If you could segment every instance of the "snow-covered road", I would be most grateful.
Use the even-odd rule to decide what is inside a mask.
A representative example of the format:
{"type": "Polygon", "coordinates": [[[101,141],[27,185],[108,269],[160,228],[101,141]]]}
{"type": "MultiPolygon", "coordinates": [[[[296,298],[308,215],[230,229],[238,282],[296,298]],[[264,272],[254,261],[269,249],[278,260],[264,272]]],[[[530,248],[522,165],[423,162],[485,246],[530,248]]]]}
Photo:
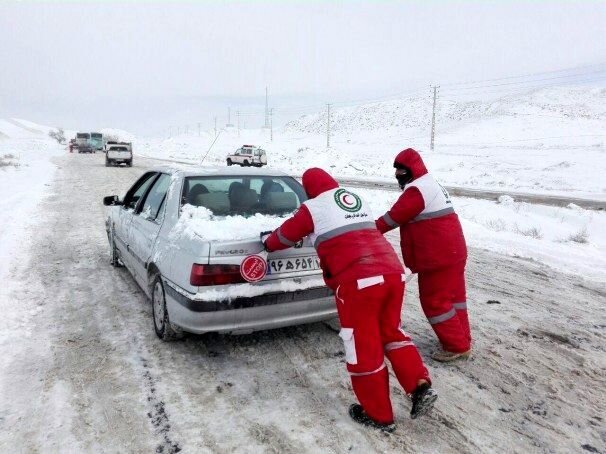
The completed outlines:
{"type": "Polygon", "coordinates": [[[153,332],[150,305],[126,270],[110,268],[102,202],[103,195],[122,194],[150,162],[139,157],[132,168],[104,168],[102,155],[73,155],[54,158],[58,168],[51,190],[40,206],[30,243],[22,244],[28,259],[13,262],[9,299],[0,302],[0,310],[14,314],[2,326],[0,365],[0,452],[360,452],[603,452],[606,440],[603,417],[606,406],[605,285],[562,274],[533,261],[505,257],[478,249],[470,250],[468,299],[475,338],[475,357],[469,362],[445,367],[428,359],[436,341],[419,308],[415,281],[409,286],[402,320],[427,360],[440,398],[432,415],[414,422],[408,418],[410,404],[391,380],[398,428],[390,437],[356,426],[345,413],[353,400],[340,339],[325,323],[235,337],[217,335],[193,336],[171,345],[158,340],[153,332]]]}

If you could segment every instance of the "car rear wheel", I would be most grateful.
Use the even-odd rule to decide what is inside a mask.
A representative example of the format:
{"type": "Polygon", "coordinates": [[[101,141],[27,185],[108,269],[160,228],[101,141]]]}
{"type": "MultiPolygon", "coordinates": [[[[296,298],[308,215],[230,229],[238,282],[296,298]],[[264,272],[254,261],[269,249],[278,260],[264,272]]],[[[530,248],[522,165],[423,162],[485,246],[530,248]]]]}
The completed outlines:
{"type": "Polygon", "coordinates": [[[248,160],[244,160],[243,165],[244,166],[249,166],[249,162],[248,160]]]}
{"type": "Polygon", "coordinates": [[[154,327],[156,335],[164,341],[172,341],[183,337],[182,333],[176,331],[172,326],[170,322],[166,304],[164,289],[161,276],[157,275],[154,280],[152,291],[152,307],[154,327]]]}

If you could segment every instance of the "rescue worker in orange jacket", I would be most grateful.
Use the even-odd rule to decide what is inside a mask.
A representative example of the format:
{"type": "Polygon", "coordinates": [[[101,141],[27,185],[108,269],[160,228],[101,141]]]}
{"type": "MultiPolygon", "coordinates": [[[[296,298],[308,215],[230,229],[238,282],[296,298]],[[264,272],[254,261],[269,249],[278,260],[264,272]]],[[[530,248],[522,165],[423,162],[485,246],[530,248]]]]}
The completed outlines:
{"type": "Polygon", "coordinates": [[[287,220],[263,242],[269,252],[291,247],[308,235],[317,251],[326,285],[334,290],[341,327],[340,336],[344,341],[346,361],[354,392],[360,403],[351,405],[349,415],[357,422],[389,432],[394,430],[394,419],[389,392],[388,373],[385,362],[385,355],[389,360],[399,382],[413,402],[411,413],[413,419],[429,411],[438,397],[431,385],[429,374],[412,340],[401,328],[401,312],[404,293],[404,279],[403,268],[394,250],[377,229],[368,206],[358,195],[339,187],[338,183],[322,169],[310,168],[303,175],[303,185],[309,198],[292,217],[287,220]]]}
{"type": "Polygon", "coordinates": [[[432,356],[435,360],[446,362],[469,357],[471,350],[471,334],[467,311],[465,280],[465,268],[467,256],[466,244],[461,225],[447,191],[429,174],[419,153],[413,149],[409,148],[399,153],[394,160],[395,175],[403,192],[391,209],[376,221],[377,228],[383,233],[399,227],[400,231],[402,253],[405,265],[418,275],[419,294],[422,308],[441,344],[442,350],[435,352],[432,356]]]}

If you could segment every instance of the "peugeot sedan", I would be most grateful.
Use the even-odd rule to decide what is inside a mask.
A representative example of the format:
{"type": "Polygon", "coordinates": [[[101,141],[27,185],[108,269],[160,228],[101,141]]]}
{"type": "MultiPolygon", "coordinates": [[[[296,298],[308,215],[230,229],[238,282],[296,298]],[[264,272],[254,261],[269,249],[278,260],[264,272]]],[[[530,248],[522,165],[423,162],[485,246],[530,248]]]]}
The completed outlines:
{"type": "Polygon", "coordinates": [[[276,171],[247,168],[198,168],[186,169],[167,167],[145,172],[121,198],[116,195],[105,197],[104,203],[108,208],[106,223],[112,266],[125,266],[152,301],[154,331],[163,341],[182,337],[184,332],[198,333],[215,332],[241,334],[253,331],[328,320],[337,314],[330,290],[324,285],[316,252],[307,240],[288,250],[265,254],[260,238],[261,232],[275,229],[307,199],[300,183],[290,176],[276,171]]]}

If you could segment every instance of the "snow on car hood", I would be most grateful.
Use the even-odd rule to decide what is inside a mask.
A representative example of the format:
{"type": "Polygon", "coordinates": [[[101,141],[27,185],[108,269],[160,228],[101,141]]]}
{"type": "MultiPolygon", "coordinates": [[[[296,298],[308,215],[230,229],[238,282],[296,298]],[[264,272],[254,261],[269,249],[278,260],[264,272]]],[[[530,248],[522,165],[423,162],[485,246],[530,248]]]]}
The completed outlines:
{"type": "Polygon", "coordinates": [[[178,236],[186,236],[191,238],[198,237],[208,241],[226,241],[259,239],[259,233],[265,231],[273,230],[280,226],[288,217],[286,216],[275,216],[258,214],[248,217],[238,215],[232,216],[216,216],[208,209],[204,207],[198,207],[187,204],[182,207],[181,215],[173,231],[173,235],[178,236]]]}

